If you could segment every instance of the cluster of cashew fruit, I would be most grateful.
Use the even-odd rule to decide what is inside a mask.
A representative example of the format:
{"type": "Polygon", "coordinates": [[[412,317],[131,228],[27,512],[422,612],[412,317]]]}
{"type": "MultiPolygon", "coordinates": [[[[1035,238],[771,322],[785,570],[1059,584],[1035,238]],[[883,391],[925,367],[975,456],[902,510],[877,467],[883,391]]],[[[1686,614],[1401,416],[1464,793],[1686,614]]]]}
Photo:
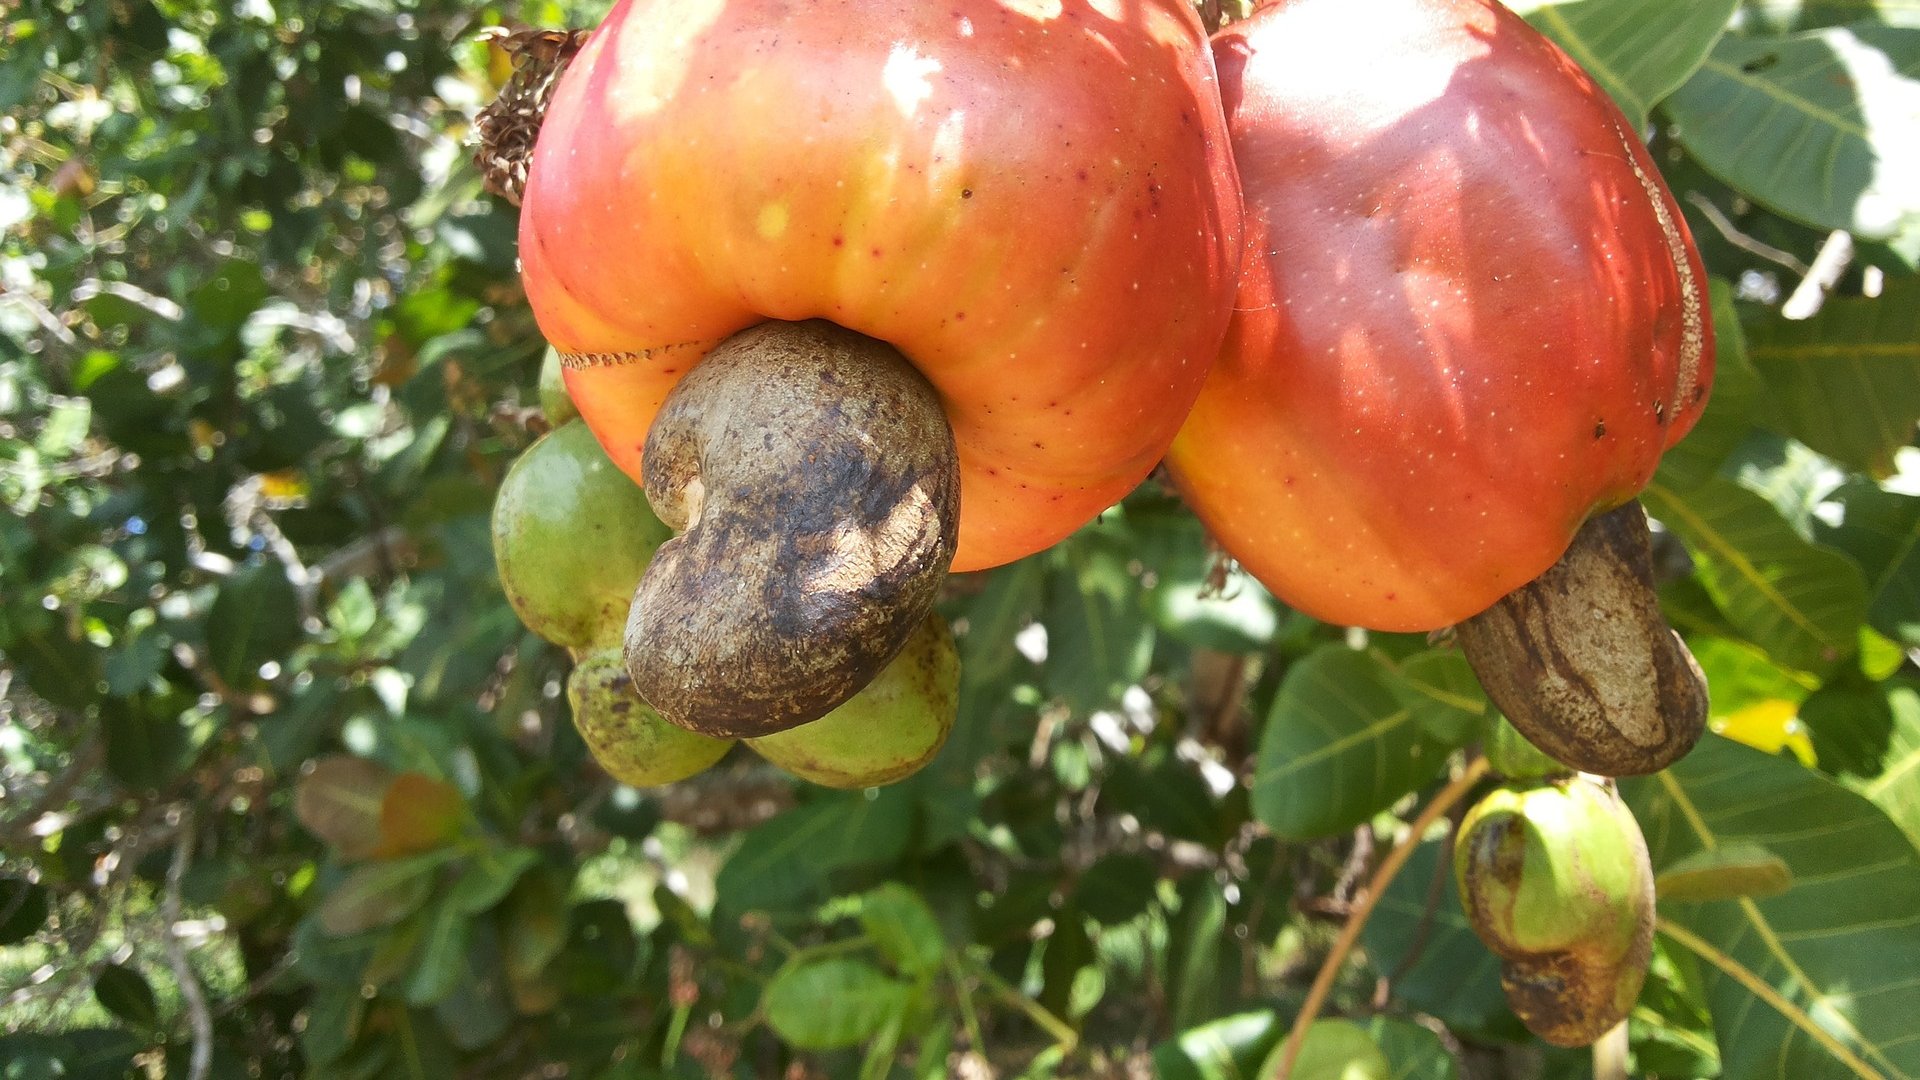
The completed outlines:
{"type": "MultiPolygon", "coordinates": [[[[519,138],[539,119],[530,157],[494,152],[496,186],[521,201],[520,250],[527,296],[588,430],[674,532],[641,575],[604,596],[575,689],[583,716],[608,699],[634,707],[581,725],[602,759],[639,776],[670,740],[747,738],[807,770],[872,748],[898,709],[857,706],[875,677],[951,719],[952,648],[932,608],[948,571],[990,568],[1048,547],[1126,493],[1164,458],[1176,487],[1226,550],[1288,604],[1326,621],[1390,631],[1456,631],[1498,708],[1551,757],[1598,777],[1653,772],[1687,752],[1704,728],[1707,694],[1698,667],[1659,614],[1639,490],[1703,411],[1714,363],[1705,274],[1678,207],[1631,122],[1559,49],[1492,0],[1277,0],[1209,38],[1186,0],[956,0],[944,4],[622,1],[594,32],[549,39],[544,67],[488,123],[519,138]]],[[[1474,917],[1514,970],[1515,1003],[1545,1001],[1543,955],[1643,968],[1646,936],[1602,917],[1536,934],[1533,871],[1592,842],[1617,853],[1634,845],[1542,829],[1465,841],[1464,895],[1503,908],[1474,917]]],[[[1516,799],[1528,808],[1562,798],[1584,821],[1622,823],[1590,780],[1563,780],[1516,799]]],[[[1575,875],[1564,887],[1604,892],[1627,883],[1575,875]]],[[[896,774],[869,761],[849,782],[896,774]]],[[[558,497],[536,481],[529,502],[558,497]]]]}
{"type": "MultiPolygon", "coordinates": [[[[655,515],[644,492],[613,465],[588,429],[573,416],[571,405],[558,381],[543,387],[543,410],[554,427],[514,461],[495,500],[492,529],[495,558],[509,602],[524,623],[547,640],[570,649],[575,661],[565,689],[576,727],[596,759],[611,776],[632,786],[651,787],[683,780],[718,762],[736,741],[670,724],[636,690],[622,646],[633,598],[651,563],[674,533],[655,515]]],[[[800,777],[830,787],[857,788],[895,781],[930,761],[947,737],[957,712],[958,658],[951,634],[938,617],[925,620],[877,677],[842,704],[806,724],[744,741],[762,757],[800,777]]]]}

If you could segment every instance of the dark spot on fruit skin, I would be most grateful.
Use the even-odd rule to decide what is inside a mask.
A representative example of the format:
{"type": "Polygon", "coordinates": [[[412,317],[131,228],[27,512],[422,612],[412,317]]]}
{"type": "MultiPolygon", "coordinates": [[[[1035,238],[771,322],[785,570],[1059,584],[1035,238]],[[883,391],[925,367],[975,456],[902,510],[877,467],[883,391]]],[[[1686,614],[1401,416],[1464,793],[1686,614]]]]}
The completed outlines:
{"type": "Polygon", "coordinates": [[[1656,401],[1654,407],[1655,418],[1658,424],[1664,425],[1666,421],[1666,409],[1664,401],[1656,401]]]}
{"type": "Polygon", "coordinates": [[[844,236],[836,235],[831,238],[832,247],[839,248],[844,246],[844,236]]]}
{"type": "Polygon", "coordinates": [[[973,196],[973,191],[970,189],[963,189],[960,196],[964,199],[971,199],[973,196]]]}
{"type": "Polygon", "coordinates": [[[1605,437],[1607,430],[1604,420],[1596,422],[1594,429],[1594,438],[1597,440],[1605,437]]]}

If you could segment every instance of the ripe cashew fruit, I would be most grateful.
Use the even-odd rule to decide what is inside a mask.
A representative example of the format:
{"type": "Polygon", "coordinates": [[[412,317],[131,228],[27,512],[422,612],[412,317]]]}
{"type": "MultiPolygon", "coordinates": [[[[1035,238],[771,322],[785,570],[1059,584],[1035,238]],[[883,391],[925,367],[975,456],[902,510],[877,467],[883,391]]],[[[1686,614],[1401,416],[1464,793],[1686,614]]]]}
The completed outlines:
{"type": "Polygon", "coordinates": [[[1611,787],[1577,776],[1540,787],[1499,787],[1466,813],[1455,840],[1454,871],[1465,911],[1476,933],[1502,960],[1502,983],[1510,1005],[1530,1030],[1555,1046],[1577,1046],[1591,1043],[1626,1017],[1639,995],[1650,959],[1654,925],[1654,878],[1646,845],[1635,818],[1611,787]]]}
{"type": "Polygon", "coordinates": [[[1663,452],[1691,428],[1704,406],[1714,365],[1705,272],[1678,207],[1633,126],[1575,63],[1518,17],[1491,0],[1279,0],[1213,39],[1247,211],[1244,263],[1235,313],[1223,350],[1168,459],[1177,486],[1225,549],[1284,601],[1322,620],[1394,631],[1431,631],[1475,615],[1553,566],[1588,515],[1625,503],[1647,484],[1663,452]]]}
{"type": "Polygon", "coordinates": [[[686,530],[629,625],[628,665],[642,694],[673,722],[710,733],[761,736],[818,718],[860,689],[906,644],[947,572],[996,566],[1053,544],[1138,484],[1160,459],[1199,390],[1230,316],[1240,255],[1240,199],[1205,32],[1186,0],[1060,5],[975,0],[903,5],[867,0],[620,0],[554,83],[522,193],[519,241],[526,293],[542,331],[560,352],[570,397],[616,463],[647,487],[661,516],[686,530]],[[673,449],[660,418],[703,416],[693,454],[673,449]],[[925,400],[911,421],[884,431],[863,424],[911,395],[925,400]],[[721,358],[759,372],[742,381],[688,377],[721,358]],[[764,548],[785,538],[790,559],[769,575],[764,548]],[[804,429],[777,451],[757,436],[804,429]],[[780,497],[748,499],[777,478],[780,497]]]}

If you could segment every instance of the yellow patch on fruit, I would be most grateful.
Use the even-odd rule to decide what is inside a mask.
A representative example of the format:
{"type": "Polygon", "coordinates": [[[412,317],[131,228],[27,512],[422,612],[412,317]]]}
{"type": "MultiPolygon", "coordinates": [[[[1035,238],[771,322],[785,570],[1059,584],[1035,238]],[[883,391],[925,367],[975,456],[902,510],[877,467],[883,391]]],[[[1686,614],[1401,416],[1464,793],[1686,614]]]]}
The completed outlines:
{"type": "Polygon", "coordinates": [[[1738,710],[1725,716],[1712,718],[1710,728],[1717,733],[1768,753],[1778,754],[1783,750],[1789,751],[1804,765],[1810,768],[1816,766],[1817,758],[1805,726],[1798,719],[1796,703],[1782,699],[1771,699],[1738,710]]]}
{"type": "Polygon", "coordinates": [[[761,207],[758,216],[756,226],[759,235],[763,240],[772,241],[779,239],[785,232],[790,220],[790,211],[785,203],[768,203],[761,207]]]}

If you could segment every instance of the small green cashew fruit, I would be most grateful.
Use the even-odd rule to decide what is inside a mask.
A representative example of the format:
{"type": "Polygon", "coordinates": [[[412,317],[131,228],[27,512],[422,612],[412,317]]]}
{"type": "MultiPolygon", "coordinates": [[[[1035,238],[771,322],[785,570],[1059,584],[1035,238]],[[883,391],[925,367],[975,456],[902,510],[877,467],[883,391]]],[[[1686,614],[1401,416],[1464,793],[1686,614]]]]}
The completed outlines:
{"type": "Polygon", "coordinates": [[[581,416],[565,385],[563,368],[559,352],[550,346],[545,353],[539,375],[538,388],[538,398],[543,416],[550,428],[557,429],[581,416]]]}
{"type": "Polygon", "coordinates": [[[1529,1029],[1547,1042],[1567,1047],[1590,1044],[1626,1017],[1639,995],[1650,958],[1654,924],[1654,878],[1645,841],[1632,814],[1611,787],[1577,776],[1542,786],[1499,788],[1485,797],[1463,818],[1454,850],[1454,869],[1465,912],[1479,937],[1502,959],[1502,981],[1509,1003],[1529,1029]]]}
{"type": "Polygon", "coordinates": [[[558,428],[531,445],[510,468],[496,496],[492,517],[492,539],[497,568],[508,599],[524,624],[550,642],[578,650],[620,642],[635,588],[658,547],[673,534],[652,512],[643,490],[613,465],[585,426],[575,421],[558,428]]]}
{"type": "Polygon", "coordinates": [[[776,766],[813,783],[840,789],[858,789],[892,783],[915,773],[937,755],[952,728],[958,709],[959,660],[953,636],[944,619],[934,613],[913,632],[899,655],[864,689],[820,719],[767,736],[746,739],[747,744],[776,766]]]}
{"type": "Polygon", "coordinates": [[[576,728],[597,760],[611,777],[632,787],[656,787],[688,778],[718,762],[733,745],[733,740],[712,738],[682,729],[666,721],[638,695],[624,667],[621,647],[614,645],[585,654],[568,677],[566,690],[576,728]]]}
{"type": "Polygon", "coordinates": [[[1496,713],[1489,722],[1483,751],[1494,772],[1510,781],[1535,781],[1567,776],[1575,771],[1536,746],[1503,715],[1496,713]]]}

